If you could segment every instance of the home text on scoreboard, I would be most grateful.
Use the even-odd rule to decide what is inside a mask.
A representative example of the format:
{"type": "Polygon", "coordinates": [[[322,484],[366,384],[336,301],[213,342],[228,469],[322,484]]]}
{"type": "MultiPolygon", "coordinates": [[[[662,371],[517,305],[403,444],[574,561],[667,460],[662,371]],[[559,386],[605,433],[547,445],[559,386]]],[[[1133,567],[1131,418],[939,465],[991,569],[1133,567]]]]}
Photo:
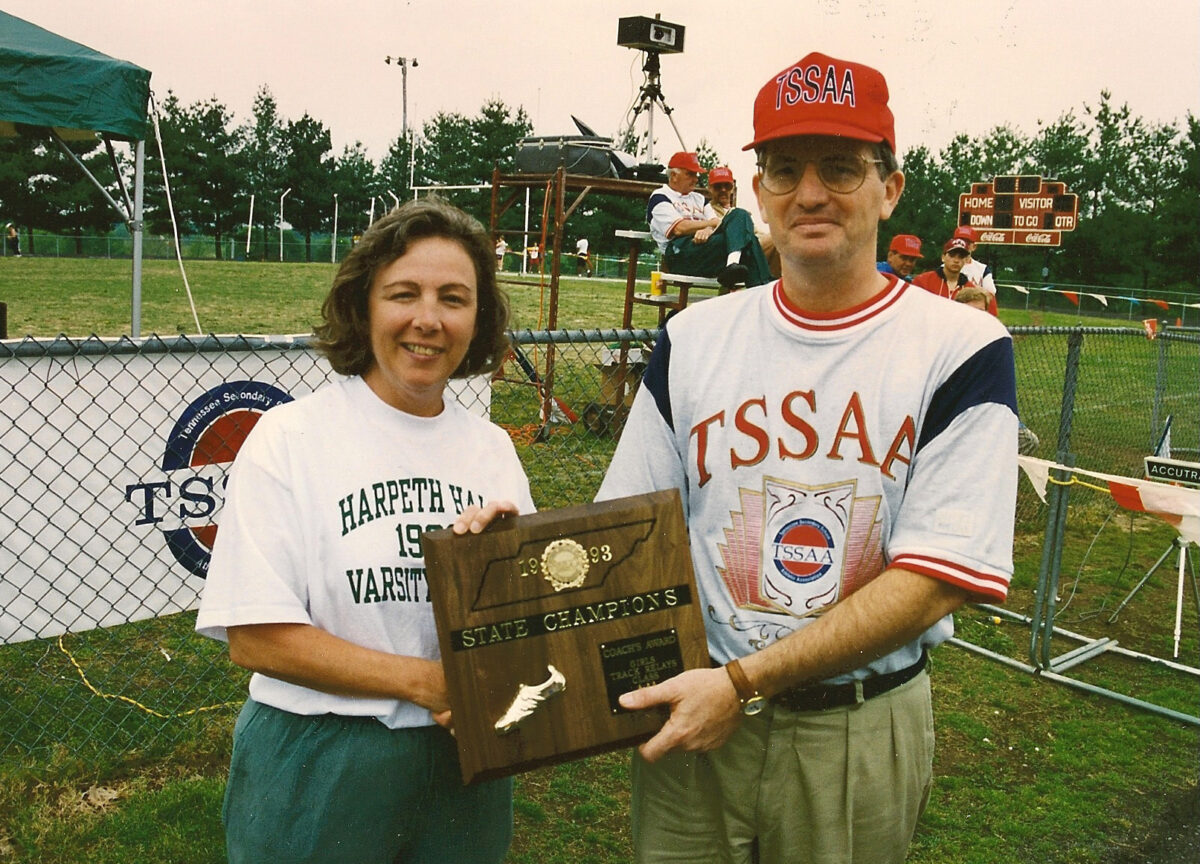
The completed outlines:
{"type": "Polygon", "coordinates": [[[1000,175],[988,182],[974,183],[970,192],[960,194],[958,225],[974,227],[980,243],[1013,245],[1060,246],[1062,232],[1075,230],[1078,220],[1078,196],[1067,191],[1064,183],[1044,180],[1040,175],[1000,175]]]}

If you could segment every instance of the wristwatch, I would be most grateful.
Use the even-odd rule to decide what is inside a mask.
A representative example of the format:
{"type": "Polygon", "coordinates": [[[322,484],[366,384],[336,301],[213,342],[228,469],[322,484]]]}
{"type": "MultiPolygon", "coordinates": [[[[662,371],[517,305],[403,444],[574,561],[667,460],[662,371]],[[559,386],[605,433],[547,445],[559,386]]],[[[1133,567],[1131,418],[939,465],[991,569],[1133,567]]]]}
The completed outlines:
{"type": "Polygon", "coordinates": [[[739,660],[735,658],[724,665],[738,696],[743,714],[749,716],[757,715],[766,707],[767,701],[751,684],[740,664],[739,660]]]}

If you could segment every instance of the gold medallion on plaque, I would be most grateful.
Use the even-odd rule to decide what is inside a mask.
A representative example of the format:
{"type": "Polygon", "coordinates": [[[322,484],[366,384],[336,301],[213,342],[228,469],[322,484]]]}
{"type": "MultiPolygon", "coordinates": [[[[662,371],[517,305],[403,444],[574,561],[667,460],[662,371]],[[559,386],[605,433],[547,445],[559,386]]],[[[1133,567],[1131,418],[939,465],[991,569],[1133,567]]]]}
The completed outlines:
{"type": "Polygon", "coordinates": [[[587,553],[583,546],[574,540],[568,538],[553,541],[546,546],[541,557],[542,570],[546,578],[552,585],[556,592],[569,588],[574,588],[583,584],[589,567],[587,553]]]}

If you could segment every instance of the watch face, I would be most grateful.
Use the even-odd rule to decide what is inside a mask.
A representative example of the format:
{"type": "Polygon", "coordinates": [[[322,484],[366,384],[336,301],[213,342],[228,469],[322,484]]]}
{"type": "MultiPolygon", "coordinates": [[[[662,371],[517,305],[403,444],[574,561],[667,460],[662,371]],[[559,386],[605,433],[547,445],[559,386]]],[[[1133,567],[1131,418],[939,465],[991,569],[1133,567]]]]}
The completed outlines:
{"type": "Polygon", "coordinates": [[[743,713],[748,716],[752,716],[761,712],[766,706],[766,699],[761,696],[755,696],[748,700],[744,705],[742,709],[743,713]]]}

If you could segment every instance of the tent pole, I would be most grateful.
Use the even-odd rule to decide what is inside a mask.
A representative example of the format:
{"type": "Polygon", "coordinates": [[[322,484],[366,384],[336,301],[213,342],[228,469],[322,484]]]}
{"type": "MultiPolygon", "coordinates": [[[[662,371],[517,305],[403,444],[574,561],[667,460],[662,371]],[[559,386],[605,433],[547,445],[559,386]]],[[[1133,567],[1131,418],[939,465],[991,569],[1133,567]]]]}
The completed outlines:
{"type": "Polygon", "coordinates": [[[73,161],[81,170],[85,176],[97,188],[112,207],[124,218],[128,218],[128,211],[120,206],[76,154],[72,152],[58,133],[51,127],[49,135],[63,153],[73,161]]]}
{"type": "Polygon", "coordinates": [[[143,221],[145,144],[145,140],[137,140],[135,146],[134,207],[130,228],[133,241],[132,264],[131,313],[131,337],[135,339],[140,338],[142,294],[143,221]]]}

